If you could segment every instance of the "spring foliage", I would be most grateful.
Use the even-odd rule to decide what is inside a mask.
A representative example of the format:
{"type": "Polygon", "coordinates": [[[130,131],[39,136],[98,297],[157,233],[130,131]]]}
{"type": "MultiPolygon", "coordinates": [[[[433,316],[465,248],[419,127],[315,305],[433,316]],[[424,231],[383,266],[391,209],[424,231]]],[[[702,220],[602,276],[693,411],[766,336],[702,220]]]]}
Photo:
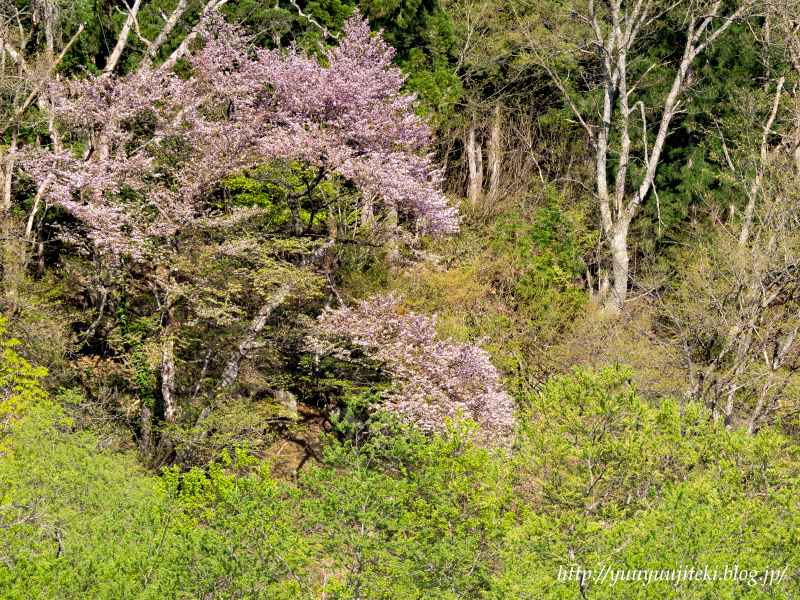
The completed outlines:
{"type": "Polygon", "coordinates": [[[739,570],[787,569],[781,585],[728,581],[618,581],[615,586],[592,584],[590,598],[796,598],[799,589],[795,561],[799,513],[795,441],[774,431],[754,437],[715,426],[696,403],[682,407],[667,397],[657,408],[637,397],[628,369],[613,367],[602,371],[576,370],[572,375],[556,379],[529,400],[511,456],[476,446],[470,424],[452,424],[433,437],[386,415],[373,415],[369,440],[329,440],[323,463],[307,465],[292,482],[279,479],[245,451],[226,452],[206,469],[171,469],[158,478],[142,474],[129,455],[99,450],[100,440],[90,433],[67,433],[56,413],[26,421],[12,435],[14,459],[0,458],[0,597],[11,598],[179,599],[211,597],[316,600],[325,598],[582,599],[579,582],[558,580],[559,567],[612,565],[615,570],[675,569],[682,565],[739,565],[739,570]]]}
{"type": "Polygon", "coordinates": [[[47,373],[46,368],[33,366],[16,352],[14,348],[21,342],[6,335],[6,318],[1,318],[0,323],[0,346],[2,346],[2,357],[0,361],[0,450],[3,450],[2,440],[20,420],[26,417],[46,400],[47,396],[41,385],[40,381],[47,373]]]}

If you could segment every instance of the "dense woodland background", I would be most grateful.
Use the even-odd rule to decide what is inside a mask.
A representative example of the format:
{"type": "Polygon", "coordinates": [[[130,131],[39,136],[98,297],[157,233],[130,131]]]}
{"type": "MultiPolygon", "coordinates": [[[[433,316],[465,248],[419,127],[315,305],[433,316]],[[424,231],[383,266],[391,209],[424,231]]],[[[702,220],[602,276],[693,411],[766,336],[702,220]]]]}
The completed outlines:
{"type": "Polygon", "coordinates": [[[258,2],[254,0],[0,1],[0,113],[2,366],[0,377],[0,598],[794,598],[799,594],[800,436],[800,4],[782,0],[687,1],[401,0],[258,2]],[[721,582],[622,581],[614,585],[558,580],[559,567],[609,565],[625,571],[733,565],[753,573],[777,568],[786,574],[773,586],[753,577],[721,582]]]}

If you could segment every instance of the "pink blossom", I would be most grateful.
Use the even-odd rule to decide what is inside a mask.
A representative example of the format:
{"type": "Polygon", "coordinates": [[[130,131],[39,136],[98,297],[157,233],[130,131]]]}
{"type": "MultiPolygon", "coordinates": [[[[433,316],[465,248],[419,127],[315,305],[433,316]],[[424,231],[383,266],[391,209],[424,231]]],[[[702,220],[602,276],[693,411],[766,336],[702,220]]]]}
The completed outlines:
{"type": "Polygon", "coordinates": [[[21,156],[22,167],[38,185],[47,185],[46,200],[72,213],[82,223],[83,233],[99,248],[138,257],[157,254],[164,246],[162,239],[203,224],[213,225],[214,216],[205,209],[201,199],[219,182],[234,173],[277,160],[295,160],[347,178],[361,190],[381,198],[411,219],[420,219],[434,235],[458,230],[457,208],[449,206],[441,190],[442,174],[425,150],[432,139],[429,124],[414,114],[416,98],[400,92],[404,76],[390,64],[395,51],[369,30],[368,23],[356,14],[347,22],[340,45],[322,53],[322,59],[307,56],[294,47],[284,50],[249,50],[247,41],[236,29],[217,18],[213,30],[203,32],[204,47],[190,58],[194,76],[184,81],[170,72],[144,67],[126,77],[54,79],[49,87],[54,113],[74,148],[82,153],[30,150],[21,156]]]}
{"type": "MultiPolygon", "coordinates": [[[[358,302],[357,307],[328,310],[318,318],[316,333],[328,337],[345,339],[377,361],[385,363],[392,375],[393,384],[384,395],[385,406],[391,412],[405,417],[425,431],[442,431],[448,419],[453,420],[466,415],[478,424],[487,442],[498,443],[507,438],[515,424],[513,398],[502,389],[499,374],[484,350],[472,344],[437,339],[436,319],[411,312],[402,311],[397,296],[380,296],[358,302]]],[[[310,345],[317,353],[330,354],[331,346],[320,339],[310,338],[310,345]]]]}

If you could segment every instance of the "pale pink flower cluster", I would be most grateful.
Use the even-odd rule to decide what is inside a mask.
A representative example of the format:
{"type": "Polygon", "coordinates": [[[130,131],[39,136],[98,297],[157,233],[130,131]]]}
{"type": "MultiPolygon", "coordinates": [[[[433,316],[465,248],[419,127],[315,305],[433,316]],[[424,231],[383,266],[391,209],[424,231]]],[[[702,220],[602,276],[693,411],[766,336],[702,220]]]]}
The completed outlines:
{"type": "Polygon", "coordinates": [[[46,187],[45,199],[75,215],[84,228],[82,233],[100,248],[140,256],[159,245],[157,240],[181,230],[208,224],[216,218],[201,201],[226,176],[276,160],[295,160],[347,178],[361,190],[400,210],[408,219],[421,220],[432,235],[457,231],[459,218],[441,191],[442,174],[425,151],[432,137],[429,125],[415,114],[416,98],[400,92],[404,79],[399,69],[390,66],[394,51],[377,36],[371,36],[367,22],[355,14],[347,23],[339,46],[310,58],[295,47],[285,50],[253,50],[235,28],[218,19],[212,31],[203,33],[203,48],[190,57],[193,76],[186,81],[164,70],[144,68],[125,78],[86,76],[53,81],[49,89],[54,111],[74,152],[34,150],[22,154],[20,163],[37,185],[46,187]]]}
{"type": "MultiPolygon", "coordinates": [[[[506,441],[515,424],[515,406],[513,398],[502,389],[499,374],[485,351],[473,344],[437,339],[436,319],[400,309],[400,298],[393,295],[379,296],[359,302],[355,308],[327,309],[318,319],[315,333],[333,338],[345,339],[376,361],[383,363],[392,374],[393,386],[384,394],[385,406],[389,411],[405,417],[423,430],[442,431],[447,421],[467,417],[479,425],[484,441],[494,444],[506,441]]],[[[310,338],[310,347],[319,353],[329,354],[334,346],[318,338],[310,338]]]]}

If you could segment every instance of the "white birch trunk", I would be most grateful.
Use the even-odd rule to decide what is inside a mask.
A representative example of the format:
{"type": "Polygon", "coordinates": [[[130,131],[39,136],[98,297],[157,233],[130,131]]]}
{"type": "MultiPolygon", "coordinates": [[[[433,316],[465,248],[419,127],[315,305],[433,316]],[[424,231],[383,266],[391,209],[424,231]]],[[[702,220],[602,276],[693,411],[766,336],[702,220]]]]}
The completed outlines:
{"type": "Polygon", "coordinates": [[[609,312],[618,313],[626,301],[629,276],[629,261],[627,245],[629,226],[651,188],[673,117],[679,111],[680,95],[684,90],[691,63],[728,28],[747,13],[752,3],[746,0],[727,16],[718,16],[723,5],[722,0],[716,0],[699,15],[691,12],[686,16],[687,39],[679,65],[670,89],[663,101],[663,111],[652,148],[648,147],[646,111],[642,100],[629,106],[629,100],[637,85],[628,88],[628,54],[634,46],[639,32],[662,15],[653,14],[656,8],[652,3],[623,4],[620,0],[612,0],[597,13],[595,0],[590,0],[586,22],[594,32],[591,43],[596,49],[602,72],[600,87],[603,97],[599,123],[594,127],[588,114],[584,114],[573,99],[567,85],[549,59],[541,61],[588,136],[595,149],[596,186],[601,218],[601,231],[609,247],[612,261],[613,291],[608,296],[605,307],[609,312]],[[640,145],[645,170],[638,183],[629,181],[628,165],[632,148],[630,117],[637,109],[641,115],[643,134],[640,145]],[[608,156],[612,152],[618,156],[618,168],[612,191],[608,179],[608,156]],[[610,141],[618,136],[619,148],[610,148],[610,141]],[[636,191],[630,196],[626,196],[626,191],[631,185],[636,191]],[[713,21],[718,23],[715,29],[710,27],[713,21]],[[612,127],[617,133],[612,137],[612,127]]]}
{"type": "Polygon", "coordinates": [[[468,198],[473,202],[477,201],[481,193],[483,184],[482,150],[476,136],[476,132],[474,126],[469,130],[466,148],[468,161],[469,173],[468,198]]]}
{"type": "Polygon", "coordinates": [[[489,197],[493,202],[498,198],[499,192],[502,150],[501,109],[499,101],[495,107],[495,113],[488,148],[489,191],[489,197]]]}

